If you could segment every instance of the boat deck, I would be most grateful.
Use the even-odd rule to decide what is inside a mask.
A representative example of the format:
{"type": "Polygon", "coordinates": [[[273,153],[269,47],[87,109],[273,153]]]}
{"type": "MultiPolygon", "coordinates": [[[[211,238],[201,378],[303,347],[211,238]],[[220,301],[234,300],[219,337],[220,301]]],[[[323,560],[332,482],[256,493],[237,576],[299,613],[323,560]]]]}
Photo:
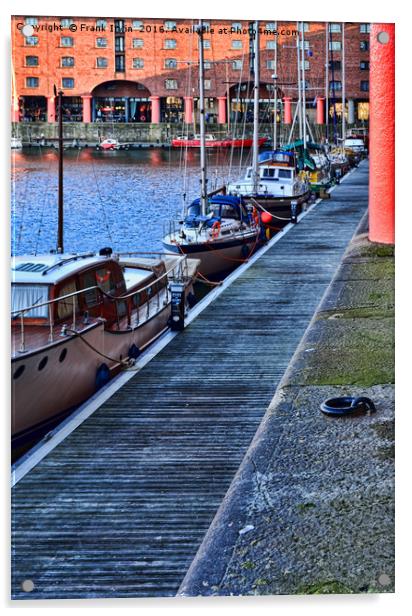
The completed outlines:
{"type": "Polygon", "coordinates": [[[175,594],[257,429],[278,384],[368,205],[368,165],[366,160],[331,193],[331,199],[320,202],[255,261],[216,297],[184,331],[172,339],[165,348],[16,484],[12,497],[12,596],[17,599],[168,596],[175,594]],[[23,580],[33,580],[33,592],[22,591],[23,580]]]}

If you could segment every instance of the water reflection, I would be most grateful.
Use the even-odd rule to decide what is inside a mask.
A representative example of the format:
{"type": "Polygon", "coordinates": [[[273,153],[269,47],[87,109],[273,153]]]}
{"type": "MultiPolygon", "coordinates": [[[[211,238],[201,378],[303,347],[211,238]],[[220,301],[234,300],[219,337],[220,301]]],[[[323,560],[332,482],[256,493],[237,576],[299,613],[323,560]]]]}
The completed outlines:
{"type": "MultiPolygon", "coordinates": [[[[183,151],[167,149],[149,149],[133,151],[99,152],[90,148],[64,152],[64,210],[65,252],[75,252],[96,250],[107,244],[119,251],[136,249],[143,250],[160,250],[166,220],[180,216],[184,203],[184,194],[188,202],[199,195],[199,150],[189,150],[186,157],[183,151]]],[[[47,252],[55,247],[57,223],[57,174],[58,156],[56,150],[42,150],[12,151],[12,204],[11,213],[13,254],[47,252]]],[[[209,191],[227,181],[229,177],[237,177],[242,162],[238,153],[208,151],[209,191]]]]}

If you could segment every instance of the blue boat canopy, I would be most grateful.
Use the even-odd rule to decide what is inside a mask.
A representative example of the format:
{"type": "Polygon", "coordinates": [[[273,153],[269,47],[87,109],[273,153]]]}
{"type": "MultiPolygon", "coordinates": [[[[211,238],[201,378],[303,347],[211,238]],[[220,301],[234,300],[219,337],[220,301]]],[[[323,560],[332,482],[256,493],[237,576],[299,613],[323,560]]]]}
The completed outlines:
{"type": "Polygon", "coordinates": [[[250,216],[243,208],[244,204],[242,197],[231,195],[214,195],[208,199],[208,204],[211,210],[213,210],[213,216],[205,216],[201,214],[201,202],[200,198],[195,199],[188,208],[188,213],[185,219],[185,224],[190,227],[196,227],[203,223],[210,227],[217,221],[220,221],[222,216],[222,206],[228,206],[236,211],[235,218],[246,219],[250,216]]]}
{"type": "Polygon", "coordinates": [[[283,163],[287,163],[289,165],[293,164],[294,160],[294,153],[290,151],[285,151],[273,150],[271,151],[265,151],[259,154],[258,158],[258,162],[260,163],[268,161],[283,163]]]}

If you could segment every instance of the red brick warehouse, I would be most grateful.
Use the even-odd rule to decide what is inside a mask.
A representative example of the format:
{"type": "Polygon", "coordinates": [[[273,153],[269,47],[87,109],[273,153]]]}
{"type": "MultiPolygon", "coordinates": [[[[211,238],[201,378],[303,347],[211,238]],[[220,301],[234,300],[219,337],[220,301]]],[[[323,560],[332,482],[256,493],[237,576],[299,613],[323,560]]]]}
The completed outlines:
{"type": "MultiPolygon", "coordinates": [[[[197,23],[190,20],[115,18],[72,18],[13,16],[12,22],[13,68],[12,121],[56,121],[54,86],[64,91],[64,120],[82,122],[107,121],[149,123],[193,121],[197,114],[198,84],[198,35],[191,30],[197,23]],[[20,28],[29,23],[34,29],[33,36],[24,36],[20,28]]],[[[228,119],[250,121],[252,96],[250,65],[250,38],[247,21],[205,20],[206,31],[204,36],[206,109],[207,122],[225,124],[228,119]]],[[[282,101],[286,101],[285,113],[291,112],[287,100],[297,100],[296,22],[261,22],[261,62],[260,121],[273,122],[273,95],[276,81],[280,104],[278,120],[280,116],[282,101]],[[276,39],[278,43],[278,67],[276,80],[274,74],[274,54],[276,39]]],[[[305,37],[305,66],[308,108],[318,102],[318,121],[322,122],[326,78],[325,63],[328,52],[329,113],[335,98],[335,113],[341,115],[342,63],[342,23],[304,23],[305,37]]],[[[344,27],[345,53],[346,114],[350,124],[369,118],[369,24],[346,23],[344,27]]]]}

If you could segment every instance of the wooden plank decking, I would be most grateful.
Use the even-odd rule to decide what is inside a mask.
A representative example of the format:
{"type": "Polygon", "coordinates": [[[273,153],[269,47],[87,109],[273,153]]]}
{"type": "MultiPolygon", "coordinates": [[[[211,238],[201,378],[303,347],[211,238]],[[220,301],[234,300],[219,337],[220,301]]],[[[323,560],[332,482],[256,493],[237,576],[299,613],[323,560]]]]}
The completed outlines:
{"type": "Polygon", "coordinates": [[[344,250],[367,207],[368,167],[366,161],[331,193],[331,199],[318,204],[307,216],[247,270],[162,351],[15,486],[12,498],[12,596],[19,599],[164,596],[175,594],[265,412],[280,379],[340,261],[344,250]],[[27,594],[20,589],[23,580],[33,580],[34,590],[27,594]]]}

